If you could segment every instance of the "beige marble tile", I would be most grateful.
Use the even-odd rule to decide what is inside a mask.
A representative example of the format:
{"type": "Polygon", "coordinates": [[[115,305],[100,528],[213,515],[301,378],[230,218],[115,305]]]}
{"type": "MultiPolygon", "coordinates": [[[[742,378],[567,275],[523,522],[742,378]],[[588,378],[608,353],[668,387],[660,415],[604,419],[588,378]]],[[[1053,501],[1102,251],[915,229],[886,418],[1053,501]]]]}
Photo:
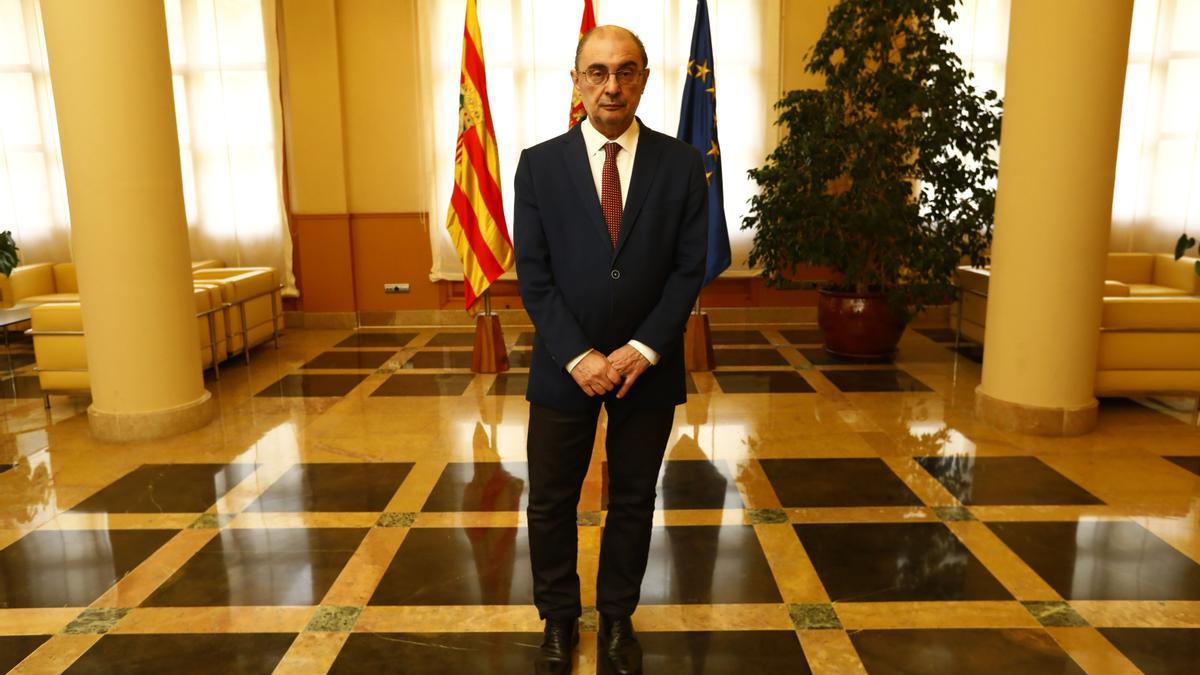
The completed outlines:
{"type": "Polygon", "coordinates": [[[961,628],[1035,628],[1039,626],[1038,621],[1017,601],[968,601],[940,602],[905,602],[835,603],[834,607],[844,627],[848,630],[879,629],[907,629],[956,627],[961,628]]]}
{"type": "Polygon", "coordinates": [[[416,463],[387,506],[386,511],[419,511],[429,496],[446,466],[446,461],[422,461],[416,463]]]}
{"type": "Polygon", "coordinates": [[[866,675],[867,672],[846,632],[842,630],[798,630],[797,634],[802,646],[810,668],[815,675],[866,675]]]}
{"type": "Polygon", "coordinates": [[[983,522],[950,522],[945,524],[1017,600],[1061,600],[1059,594],[1043,580],[1018,556],[1001,541],[983,522]]]}
{"type": "Polygon", "coordinates": [[[647,631],[704,631],[727,630],[792,630],[792,622],[785,604],[732,604],[710,605],[653,605],[641,604],[633,615],[634,630],[647,631]]]}
{"type": "Polygon", "coordinates": [[[18,665],[10,671],[10,675],[46,675],[62,673],[84,653],[94,645],[102,636],[97,634],[74,635],[58,634],[50,638],[18,665]]]}
{"type": "Polygon", "coordinates": [[[1143,515],[1130,518],[1196,562],[1200,564],[1200,495],[1186,513],[1175,513],[1164,516],[1143,515]]]}
{"type": "Polygon", "coordinates": [[[781,509],[781,504],[760,463],[755,459],[748,459],[734,463],[732,468],[743,502],[747,508],[756,509],[781,509]]]}
{"type": "Polygon", "coordinates": [[[937,515],[927,507],[909,507],[834,507],[790,508],[784,509],[792,523],[884,523],[937,521],[937,515]]]}
{"type": "Polygon", "coordinates": [[[765,556],[771,568],[784,603],[829,603],[829,597],[792,526],[788,524],[764,524],[754,526],[765,556]]]}
{"type": "Polygon", "coordinates": [[[228,524],[228,528],[253,529],[290,528],[368,528],[374,526],[380,514],[371,512],[280,513],[262,512],[241,512],[228,524]]]}
{"type": "Polygon", "coordinates": [[[1140,675],[1141,671],[1097,631],[1093,628],[1047,628],[1046,631],[1073,660],[1090,675],[1140,675]]]}
{"type": "Polygon", "coordinates": [[[260,466],[255,472],[225,494],[209,511],[215,513],[239,513],[253,502],[290,468],[290,464],[279,462],[260,466]]]}
{"type": "Polygon", "coordinates": [[[742,509],[656,509],[653,520],[654,526],[677,526],[732,525],[750,524],[750,520],[746,512],[742,509]]]}
{"type": "Polygon", "coordinates": [[[198,513],[119,514],[93,513],[68,513],[60,514],[40,529],[57,530],[124,529],[182,529],[187,527],[199,517],[198,513]]]}
{"type": "Polygon", "coordinates": [[[323,605],[350,606],[365,606],[369,601],[376,588],[400,547],[409,530],[405,528],[377,528],[369,531],[322,601],[323,605]]]}
{"type": "Polygon", "coordinates": [[[367,606],[355,625],[354,632],[541,632],[544,627],[535,607],[529,606],[422,606],[417,607],[367,606]]]}
{"type": "Polygon", "coordinates": [[[219,533],[217,529],[190,529],[181,531],[107,591],[93,603],[91,607],[104,608],[136,607],[146,600],[154,591],[206,544],[219,533]]]}
{"type": "Polygon", "coordinates": [[[111,631],[115,634],[170,633],[206,633],[301,632],[315,611],[314,607],[268,607],[241,606],[227,607],[161,608],[157,607],[135,608],[111,631]]]}
{"type": "Polygon", "coordinates": [[[883,461],[897,474],[918,497],[929,506],[955,506],[961,503],[952,495],[935,479],[931,476],[914,460],[910,457],[884,457],[883,461]]]}
{"type": "Polygon", "coordinates": [[[971,511],[980,521],[1074,521],[1083,519],[1108,520],[1126,520],[1128,515],[1136,510],[1125,507],[1102,505],[1033,505],[1023,506],[972,506],[971,511]]]}
{"type": "Polygon", "coordinates": [[[524,511],[518,512],[456,512],[422,513],[418,514],[413,524],[413,528],[486,527],[523,527],[527,525],[527,518],[524,511]]]}
{"type": "Polygon", "coordinates": [[[350,633],[340,632],[317,633],[306,632],[299,635],[274,670],[274,675],[306,675],[312,673],[324,673],[329,671],[350,633]]]}
{"type": "Polygon", "coordinates": [[[85,608],[7,608],[0,610],[0,635],[32,635],[57,633],[66,626],[82,612],[85,608]]]}
{"type": "Polygon", "coordinates": [[[1200,628],[1200,601],[1072,601],[1070,605],[1094,627],[1144,627],[1167,628],[1200,628]]]}

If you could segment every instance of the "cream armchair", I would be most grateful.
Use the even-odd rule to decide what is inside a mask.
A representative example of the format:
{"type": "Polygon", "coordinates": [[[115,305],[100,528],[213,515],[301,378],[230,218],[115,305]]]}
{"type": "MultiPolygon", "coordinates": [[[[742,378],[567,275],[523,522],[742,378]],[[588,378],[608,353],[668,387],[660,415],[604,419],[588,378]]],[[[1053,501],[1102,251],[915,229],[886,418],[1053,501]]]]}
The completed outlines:
{"type": "MultiPolygon", "coordinates": [[[[61,393],[83,393],[91,391],[80,302],[40,304],[30,310],[32,327],[28,332],[32,337],[38,378],[45,406],[50,408],[49,395],[61,393]]],[[[216,288],[196,287],[192,295],[196,314],[202,368],[213,368],[215,377],[219,378],[219,362],[227,356],[223,311],[225,307],[216,288]]]]}
{"type": "Polygon", "coordinates": [[[0,307],[11,307],[16,304],[38,304],[50,302],[78,302],[79,296],[74,263],[37,263],[15,267],[9,276],[0,275],[0,307]]]}
{"type": "Polygon", "coordinates": [[[1200,297],[1128,297],[1104,299],[1095,391],[1100,396],[1139,394],[1158,394],[1196,396],[1200,405],[1200,297]]]}
{"type": "Polygon", "coordinates": [[[250,267],[246,268],[212,268],[193,271],[194,284],[218,290],[222,301],[225,305],[224,322],[229,356],[242,353],[248,364],[249,360],[249,349],[268,340],[273,340],[278,347],[278,334],[283,330],[283,322],[281,288],[276,279],[275,271],[268,267],[250,267]]]}

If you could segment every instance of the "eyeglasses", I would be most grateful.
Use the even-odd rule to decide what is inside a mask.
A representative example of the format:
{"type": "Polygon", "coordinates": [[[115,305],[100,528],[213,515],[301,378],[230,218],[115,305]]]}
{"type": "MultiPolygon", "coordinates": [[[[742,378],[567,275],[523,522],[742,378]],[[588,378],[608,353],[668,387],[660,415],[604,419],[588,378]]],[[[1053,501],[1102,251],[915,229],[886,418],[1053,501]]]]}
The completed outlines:
{"type": "Polygon", "coordinates": [[[584,77],[592,86],[598,86],[606,84],[611,76],[615,75],[618,85],[623,86],[628,86],[634,83],[643,70],[636,70],[628,68],[623,68],[611,73],[605,68],[595,67],[584,70],[584,77]]]}

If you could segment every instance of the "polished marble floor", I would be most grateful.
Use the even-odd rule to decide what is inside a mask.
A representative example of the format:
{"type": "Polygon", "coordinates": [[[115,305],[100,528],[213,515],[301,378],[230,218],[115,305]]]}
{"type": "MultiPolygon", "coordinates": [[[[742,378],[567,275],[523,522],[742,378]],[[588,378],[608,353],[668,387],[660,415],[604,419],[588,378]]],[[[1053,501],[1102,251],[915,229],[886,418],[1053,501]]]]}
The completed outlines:
{"type": "MultiPolygon", "coordinates": [[[[909,330],[895,363],[843,363],[819,349],[820,333],[805,324],[715,327],[716,371],[688,375],[689,402],[679,408],[660,482],[650,560],[635,623],[646,651],[646,673],[1017,673],[1192,673],[1200,671],[1200,430],[1189,425],[1186,405],[1106,399],[1097,431],[1082,438],[1044,439],[997,432],[973,419],[982,350],[943,328],[909,330]]],[[[470,373],[471,333],[460,329],[294,330],[207,381],[219,404],[219,418],[203,430],[161,441],[113,446],[90,440],[84,398],[56,397],[44,412],[25,343],[16,342],[15,372],[0,385],[0,673],[526,673],[540,638],[528,563],[525,388],[532,332],[508,326],[511,371],[497,376],[470,373]]],[[[578,512],[585,617],[576,673],[597,673],[594,576],[606,510],[607,467],[601,429],[578,512]]]]}

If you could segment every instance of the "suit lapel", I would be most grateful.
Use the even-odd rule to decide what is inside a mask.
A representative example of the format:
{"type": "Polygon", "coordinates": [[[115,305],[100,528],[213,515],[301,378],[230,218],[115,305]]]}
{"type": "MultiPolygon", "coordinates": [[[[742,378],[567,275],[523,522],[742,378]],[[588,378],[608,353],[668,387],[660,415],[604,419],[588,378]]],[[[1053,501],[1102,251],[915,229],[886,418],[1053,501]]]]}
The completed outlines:
{"type": "Polygon", "coordinates": [[[597,193],[580,125],[577,124],[564,138],[563,156],[567,171],[578,194],[578,201],[596,233],[600,235],[605,246],[611,248],[612,244],[597,193]]]}
{"type": "Polygon", "coordinates": [[[659,164],[662,147],[657,133],[647,128],[639,118],[638,122],[641,126],[627,198],[621,222],[617,244],[614,251],[614,259],[619,255],[633,228],[645,200],[659,164]]]}

